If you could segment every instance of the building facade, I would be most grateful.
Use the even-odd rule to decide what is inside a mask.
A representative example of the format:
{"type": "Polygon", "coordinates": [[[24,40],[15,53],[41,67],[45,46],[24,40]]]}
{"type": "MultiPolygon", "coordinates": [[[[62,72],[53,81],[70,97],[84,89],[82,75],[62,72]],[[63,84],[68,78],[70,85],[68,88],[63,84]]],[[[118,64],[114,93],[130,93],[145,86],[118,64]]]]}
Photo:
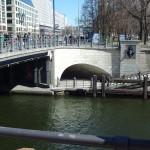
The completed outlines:
{"type": "Polygon", "coordinates": [[[52,11],[52,2],[48,0],[32,0],[33,3],[36,9],[38,10],[39,14],[39,23],[40,33],[43,34],[47,34],[51,33],[53,29],[51,28],[53,28],[53,24],[52,20],[53,21],[52,19],[53,15],[51,9],[52,11]]]}
{"type": "Polygon", "coordinates": [[[32,2],[33,1],[27,0],[6,0],[7,6],[7,29],[9,33],[17,34],[21,32],[26,33],[38,34],[39,32],[39,26],[38,11],[34,6],[32,2]]]}
{"type": "MultiPolygon", "coordinates": [[[[37,34],[53,34],[53,25],[54,27],[53,18],[53,5],[51,1],[49,0],[0,0],[0,32],[7,32],[10,34],[26,33],[37,34]]],[[[67,22],[67,17],[64,15],[60,13],[55,11],[55,30],[59,32],[66,26],[67,22]]]]}
{"type": "MultiPolygon", "coordinates": [[[[32,0],[33,3],[36,8],[39,12],[39,21],[40,33],[43,34],[52,34],[53,32],[53,24],[54,26],[53,19],[53,3],[49,0],[32,0]]],[[[67,19],[66,16],[60,13],[55,11],[55,22],[56,30],[59,30],[64,28],[67,23],[67,19]]]]}
{"type": "Polygon", "coordinates": [[[67,17],[64,15],[58,12],[55,12],[55,20],[56,28],[60,29],[64,29],[67,24],[67,17]]]}
{"type": "Polygon", "coordinates": [[[0,32],[2,33],[7,31],[7,22],[6,9],[6,0],[0,0],[0,32]]]}

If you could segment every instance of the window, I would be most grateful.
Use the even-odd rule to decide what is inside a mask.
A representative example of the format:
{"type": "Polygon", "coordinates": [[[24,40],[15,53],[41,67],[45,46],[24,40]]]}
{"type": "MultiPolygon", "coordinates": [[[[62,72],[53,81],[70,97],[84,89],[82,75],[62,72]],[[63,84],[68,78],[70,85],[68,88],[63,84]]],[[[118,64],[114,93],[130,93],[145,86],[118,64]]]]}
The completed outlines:
{"type": "Polygon", "coordinates": [[[13,9],[11,7],[7,7],[7,11],[11,11],[13,9]]]}
{"type": "Polygon", "coordinates": [[[7,4],[11,4],[11,0],[7,0],[6,2],[7,4]]]}
{"type": "Polygon", "coordinates": [[[3,30],[6,30],[6,26],[3,26],[3,30]]]}
{"type": "Polygon", "coordinates": [[[12,27],[8,27],[7,29],[8,31],[12,31],[12,27]]]}
{"type": "Polygon", "coordinates": [[[12,13],[7,13],[7,17],[12,17],[12,13]]]}
{"type": "Polygon", "coordinates": [[[2,23],[5,23],[5,18],[2,18],[2,23]]]}
{"type": "Polygon", "coordinates": [[[8,25],[9,24],[12,24],[12,20],[7,20],[8,25]]]}

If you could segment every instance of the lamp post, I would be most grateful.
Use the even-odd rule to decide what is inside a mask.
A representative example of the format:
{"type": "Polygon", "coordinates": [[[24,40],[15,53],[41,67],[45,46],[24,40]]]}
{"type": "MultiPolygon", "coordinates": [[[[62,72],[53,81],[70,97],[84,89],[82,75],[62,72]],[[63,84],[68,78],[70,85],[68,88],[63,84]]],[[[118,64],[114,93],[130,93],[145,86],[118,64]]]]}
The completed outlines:
{"type": "Polygon", "coordinates": [[[21,29],[20,40],[19,44],[20,42],[19,46],[20,44],[20,48],[18,49],[22,50],[23,48],[23,38],[22,29],[22,25],[24,22],[25,16],[24,12],[22,15],[22,13],[18,13],[19,20],[19,24],[21,24],[21,29]]]}
{"type": "Polygon", "coordinates": [[[19,20],[19,24],[21,24],[21,34],[22,32],[22,25],[24,22],[25,16],[24,12],[22,15],[22,13],[18,13],[19,20]]]}
{"type": "Polygon", "coordinates": [[[80,46],[80,34],[79,21],[79,0],[78,1],[78,46],[80,46]]]}
{"type": "Polygon", "coordinates": [[[53,28],[54,40],[54,47],[55,45],[55,0],[53,0],[53,28]]]}

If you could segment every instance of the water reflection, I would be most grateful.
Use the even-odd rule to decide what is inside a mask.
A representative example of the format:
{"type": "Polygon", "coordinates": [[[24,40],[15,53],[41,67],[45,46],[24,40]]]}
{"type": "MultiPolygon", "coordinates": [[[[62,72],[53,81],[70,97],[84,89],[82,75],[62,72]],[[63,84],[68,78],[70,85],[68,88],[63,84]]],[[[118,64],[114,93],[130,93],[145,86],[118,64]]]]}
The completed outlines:
{"type": "MultiPolygon", "coordinates": [[[[56,97],[42,96],[14,96],[1,96],[0,99],[0,126],[31,129],[44,130],[61,132],[78,133],[95,135],[100,136],[112,136],[116,135],[129,136],[133,138],[141,138],[150,139],[149,126],[150,128],[150,116],[149,118],[150,110],[150,101],[146,101],[128,98],[106,98],[106,99],[86,97],[61,96],[56,97]]],[[[84,147],[78,146],[74,146],[59,144],[54,144],[42,142],[37,142],[22,140],[4,138],[0,138],[0,149],[4,150],[14,150],[18,148],[25,147],[32,147],[38,150],[98,150],[102,150],[102,148],[84,147]]]]}

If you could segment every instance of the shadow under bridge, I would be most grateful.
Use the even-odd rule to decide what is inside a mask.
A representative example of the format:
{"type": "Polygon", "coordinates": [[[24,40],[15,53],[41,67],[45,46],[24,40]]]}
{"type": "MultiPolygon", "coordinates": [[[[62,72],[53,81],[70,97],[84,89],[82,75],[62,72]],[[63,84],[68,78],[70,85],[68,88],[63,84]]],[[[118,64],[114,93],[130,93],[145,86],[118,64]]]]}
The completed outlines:
{"type": "Polygon", "coordinates": [[[101,80],[101,76],[103,75],[110,76],[107,72],[96,66],[91,65],[87,64],[76,64],[74,65],[73,65],[65,69],[66,70],[62,73],[61,78],[61,80],[72,79],[75,77],[77,78],[75,79],[84,80],[82,79],[90,80],[93,75],[97,75],[98,80],[101,80]]]}

